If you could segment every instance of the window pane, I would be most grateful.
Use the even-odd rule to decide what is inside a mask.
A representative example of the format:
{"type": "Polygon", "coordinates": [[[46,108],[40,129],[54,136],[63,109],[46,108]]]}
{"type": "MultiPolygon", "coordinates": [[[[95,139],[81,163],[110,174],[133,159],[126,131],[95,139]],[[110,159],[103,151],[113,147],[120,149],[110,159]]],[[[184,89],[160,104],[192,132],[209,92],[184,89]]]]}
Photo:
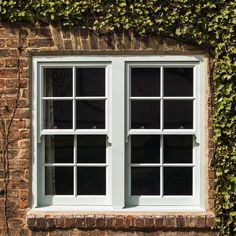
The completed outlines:
{"type": "Polygon", "coordinates": [[[76,71],[76,96],[105,96],[105,68],[77,68],[76,71]]]}
{"type": "Polygon", "coordinates": [[[84,101],[81,100],[76,102],[76,109],[77,129],[104,129],[105,127],[105,101],[94,101],[88,100],[84,101]]]}
{"type": "Polygon", "coordinates": [[[77,194],[80,195],[106,195],[106,167],[81,167],[77,168],[77,194]]]}
{"type": "Polygon", "coordinates": [[[168,136],[164,136],[164,163],[192,163],[192,147],[193,149],[192,142],[192,136],[190,135],[172,135],[174,136],[166,135],[168,136]]]}
{"type": "Polygon", "coordinates": [[[44,110],[45,114],[44,127],[47,129],[71,129],[72,127],[72,101],[55,101],[49,100],[51,101],[44,101],[44,110]]]}
{"type": "Polygon", "coordinates": [[[132,167],[131,170],[131,195],[159,195],[160,193],[160,168],[156,167],[132,167]]]}
{"type": "Polygon", "coordinates": [[[164,195],[192,195],[192,167],[164,167],[164,195]]]}
{"type": "Polygon", "coordinates": [[[164,101],[164,128],[167,129],[192,129],[193,127],[193,101],[187,100],[188,101],[180,100],[168,100],[164,101]]]}
{"type": "Polygon", "coordinates": [[[165,68],[164,71],[164,96],[193,96],[193,68],[165,68]]]}
{"type": "Polygon", "coordinates": [[[160,96],[160,68],[131,68],[131,96],[160,96]]]}
{"type": "Polygon", "coordinates": [[[45,167],[45,194],[48,195],[73,195],[73,167],[45,167]]]}
{"type": "Polygon", "coordinates": [[[134,129],[156,129],[160,128],[160,102],[158,101],[154,101],[146,100],[144,101],[131,101],[131,128],[134,129]]]}
{"type": "Polygon", "coordinates": [[[104,135],[82,135],[77,137],[77,162],[80,163],[105,163],[106,161],[106,136],[104,135]]]}
{"type": "Polygon", "coordinates": [[[44,82],[45,86],[44,87],[44,96],[51,97],[57,97],[68,96],[72,96],[72,68],[45,68],[44,71],[44,78],[45,76],[44,82]]]}
{"type": "Polygon", "coordinates": [[[73,158],[74,140],[74,136],[68,136],[52,135],[50,136],[46,136],[45,139],[45,162],[48,163],[73,163],[73,158]]]}
{"type": "Polygon", "coordinates": [[[131,162],[134,163],[159,163],[160,161],[160,136],[152,135],[135,135],[137,136],[132,135],[131,138],[131,162]]]}

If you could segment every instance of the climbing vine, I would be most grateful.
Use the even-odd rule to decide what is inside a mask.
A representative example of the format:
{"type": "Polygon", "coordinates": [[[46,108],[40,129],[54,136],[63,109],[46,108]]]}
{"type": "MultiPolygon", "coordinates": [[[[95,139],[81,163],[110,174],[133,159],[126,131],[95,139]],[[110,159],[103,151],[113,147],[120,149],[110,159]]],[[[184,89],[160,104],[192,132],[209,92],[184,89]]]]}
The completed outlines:
{"type": "Polygon", "coordinates": [[[236,178],[235,174],[236,166],[236,45],[235,29],[236,27],[236,0],[230,0],[123,0],[18,0],[0,0],[0,20],[13,22],[18,21],[25,22],[53,22],[58,21],[65,25],[78,25],[89,28],[97,32],[101,31],[112,32],[119,31],[124,29],[129,30],[141,35],[150,33],[159,36],[171,37],[186,42],[191,42],[203,48],[209,54],[212,59],[212,76],[211,80],[212,92],[213,120],[215,151],[212,163],[216,173],[216,185],[215,210],[217,218],[216,223],[217,227],[222,235],[233,235],[236,231],[236,178]]]}

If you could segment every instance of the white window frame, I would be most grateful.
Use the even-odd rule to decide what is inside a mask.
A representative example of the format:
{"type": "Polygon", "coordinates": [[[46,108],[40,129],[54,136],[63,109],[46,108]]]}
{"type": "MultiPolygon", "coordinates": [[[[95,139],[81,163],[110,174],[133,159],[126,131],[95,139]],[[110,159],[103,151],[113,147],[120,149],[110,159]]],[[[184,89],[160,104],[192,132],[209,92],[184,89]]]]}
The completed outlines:
{"type": "MultiPolygon", "coordinates": [[[[32,56],[32,130],[33,158],[32,177],[33,207],[34,208],[50,205],[54,206],[77,205],[81,210],[85,206],[101,206],[103,210],[106,206],[117,210],[132,209],[129,207],[135,204],[137,209],[142,210],[142,206],[148,207],[152,210],[162,211],[204,210],[204,138],[204,109],[205,105],[204,96],[205,70],[204,72],[205,63],[203,55],[196,55],[192,56],[184,55],[172,55],[164,56],[146,55],[142,56],[130,55],[108,55],[104,56],[96,55],[81,55],[77,56],[32,56]],[[42,129],[42,106],[39,99],[42,98],[42,87],[41,80],[42,68],[45,66],[55,67],[72,66],[99,66],[97,65],[106,66],[106,97],[107,101],[106,110],[106,128],[99,130],[62,130],[54,131],[42,129]],[[138,65],[147,66],[155,66],[163,68],[163,66],[182,67],[194,67],[194,101],[193,129],[181,130],[163,130],[161,126],[159,130],[129,129],[129,96],[129,67],[138,65]],[[198,158],[193,158],[195,168],[193,179],[193,196],[169,196],[164,198],[160,197],[141,196],[139,199],[129,195],[129,187],[130,178],[128,172],[130,163],[128,139],[131,134],[190,134],[195,136],[194,153],[198,158]],[[42,162],[42,136],[48,134],[56,134],[55,132],[62,134],[102,134],[107,135],[108,170],[107,179],[107,196],[87,196],[76,198],[73,196],[44,196],[42,190],[44,187],[42,162]],[[136,204],[139,200],[139,206],[136,204]]],[[[161,69],[161,82],[163,78],[163,69],[161,69]]]]}

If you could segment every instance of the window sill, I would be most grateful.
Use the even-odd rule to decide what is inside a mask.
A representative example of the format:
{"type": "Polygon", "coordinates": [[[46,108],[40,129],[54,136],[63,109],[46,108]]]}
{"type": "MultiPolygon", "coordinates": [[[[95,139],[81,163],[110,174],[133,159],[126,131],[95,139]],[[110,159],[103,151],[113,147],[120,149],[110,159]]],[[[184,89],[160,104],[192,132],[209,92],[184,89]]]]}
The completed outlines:
{"type": "Polygon", "coordinates": [[[75,228],[87,230],[100,229],[123,230],[141,230],[176,229],[211,229],[214,225],[214,221],[215,215],[211,212],[196,212],[192,211],[180,212],[165,212],[150,211],[147,209],[145,211],[131,209],[113,210],[107,211],[104,209],[99,211],[93,208],[93,211],[87,209],[87,211],[81,211],[81,207],[79,211],[74,208],[73,209],[63,207],[59,209],[47,207],[30,210],[27,215],[27,223],[29,228],[33,230],[42,230],[65,229],[70,229],[75,228]]]}

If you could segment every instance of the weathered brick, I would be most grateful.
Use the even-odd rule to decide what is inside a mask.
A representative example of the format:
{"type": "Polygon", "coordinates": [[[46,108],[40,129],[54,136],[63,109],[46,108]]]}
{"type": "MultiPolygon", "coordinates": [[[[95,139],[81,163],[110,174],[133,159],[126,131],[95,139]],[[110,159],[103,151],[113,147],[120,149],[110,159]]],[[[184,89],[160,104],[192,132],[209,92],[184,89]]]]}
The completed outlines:
{"type": "Polygon", "coordinates": [[[205,215],[200,215],[202,216],[197,216],[196,219],[196,227],[199,228],[205,228],[206,224],[206,220],[205,215]]]}
{"type": "Polygon", "coordinates": [[[176,221],[175,216],[165,216],[164,219],[164,226],[168,228],[172,228],[176,227],[176,221]]]}
{"type": "Polygon", "coordinates": [[[117,228],[124,228],[125,227],[125,223],[124,216],[116,216],[115,219],[115,224],[117,228]]]}
{"type": "Polygon", "coordinates": [[[136,216],[134,218],[134,225],[135,227],[141,229],[139,228],[144,228],[145,224],[144,219],[144,217],[140,216],[142,217],[136,216]]]}
{"type": "Polygon", "coordinates": [[[163,224],[164,222],[163,216],[156,216],[155,219],[155,224],[157,228],[161,228],[165,225],[163,224]]]}
{"type": "Polygon", "coordinates": [[[105,219],[104,215],[96,215],[96,227],[100,228],[104,228],[105,224],[105,219]]]}
{"type": "Polygon", "coordinates": [[[148,217],[145,217],[145,228],[151,229],[152,228],[155,226],[155,221],[154,217],[150,216],[146,216],[148,217]]]}
{"type": "Polygon", "coordinates": [[[115,217],[111,216],[106,216],[105,219],[105,226],[108,228],[113,228],[115,225],[115,217]]]}
{"type": "Polygon", "coordinates": [[[55,218],[53,217],[47,217],[46,220],[46,227],[47,229],[51,229],[55,228],[55,218]]]}
{"type": "Polygon", "coordinates": [[[186,226],[190,228],[194,228],[196,225],[196,217],[194,216],[189,215],[187,216],[186,217],[186,226]]]}
{"type": "Polygon", "coordinates": [[[5,45],[5,39],[0,39],[0,48],[4,47],[5,45]]]}
{"type": "Polygon", "coordinates": [[[37,217],[36,220],[36,224],[34,225],[38,228],[36,229],[45,229],[46,227],[46,222],[44,217],[37,217]]]}
{"type": "Polygon", "coordinates": [[[28,42],[28,46],[32,48],[32,47],[36,48],[41,47],[50,47],[54,45],[54,43],[52,39],[50,38],[46,38],[48,39],[29,39],[28,42]]]}
{"type": "Polygon", "coordinates": [[[87,228],[90,228],[95,227],[95,216],[93,215],[89,215],[85,216],[85,224],[87,228]]]}
{"type": "Polygon", "coordinates": [[[182,228],[186,226],[186,221],[184,216],[178,215],[176,218],[177,227],[180,228],[182,228]]]}
{"type": "Polygon", "coordinates": [[[55,227],[58,228],[64,228],[64,217],[62,216],[56,216],[55,219],[55,227]]]}
{"type": "Polygon", "coordinates": [[[134,227],[134,217],[131,215],[127,215],[125,218],[125,228],[130,228],[134,227]]]}
{"type": "Polygon", "coordinates": [[[75,220],[73,216],[66,216],[65,219],[65,227],[68,228],[73,228],[75,225],[75,220]]]}
{"type": "Polygon", "coordinates": [[[27,217],[27,224],[29,228],[34,228],[36,225],[36,220],[34,216],[30,215],[28,216],[27,217]]]}
{"type": "Polygon", "coordinates": [[[85,226],[85,217],[83,216],[78,215],[77,217],[76,215],[75,222],[75,227],[80,228],[84,228],[85,226]]]}
{"type": "Polygon", "coordinates": [[[18,70],[16,69],[0,69],[0,77],[3,78],[16,78],[18,70]]]}
{"type": "Polygon", "coordinates": [[[29,36],[32,37],[37,37],[50,38],[52,35],[50,29],[46,28],[32,28],[30,31],[30,32],[29,36]]]}
{"type": "Polygon", "coordinates": [[[206,227],[208,228],[212,228],[214,226],[215,216],[213,215],[207,215],[206,218],[206,227]]]}

